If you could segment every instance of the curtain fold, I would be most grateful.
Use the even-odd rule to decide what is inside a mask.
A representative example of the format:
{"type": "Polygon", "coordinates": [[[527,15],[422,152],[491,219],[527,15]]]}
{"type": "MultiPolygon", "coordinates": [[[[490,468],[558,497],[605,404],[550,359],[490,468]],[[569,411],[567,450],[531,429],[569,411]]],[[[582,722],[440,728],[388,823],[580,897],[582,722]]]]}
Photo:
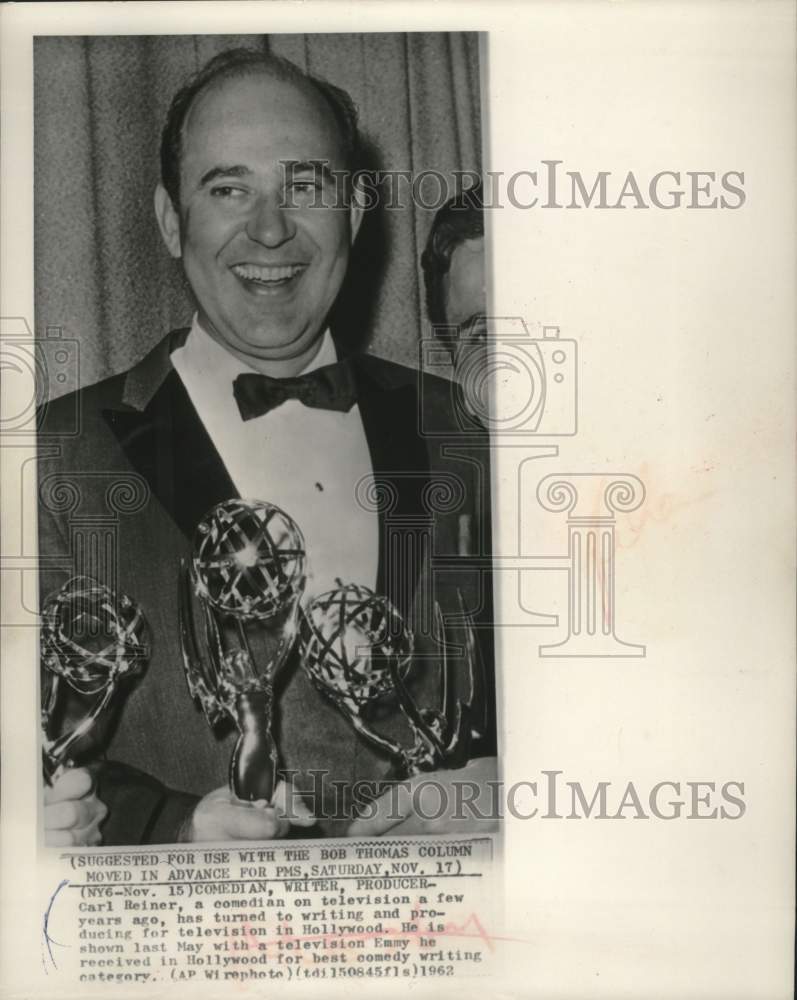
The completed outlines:
{"type": "MultiPolygon", "coordinates": [[[[153,214],[152,195],[159,176],[158,156],[160,132],[171,98],[184,79],[220,51],[235,46],[263,47],[348,90],[358,107],[368,152],[367,165],[383,172],[440,172],[453,192],[454,172],[481,170],[480,88],[478,35],[458,33],[39,37],[34,45],[36,330],[41,337],[50,326],[81,342],[80,385],[85,385],[131,366],[170,329],[188,323],[193,307],[179,267],[162,246],[153,214]]],[[[430,177],[416,191],[422,202],[413,204],[411,181],[393,182],[393,200],[370,212],[359,237],[336,321],[344,340],[366,342],[374,354],[416,365],[419,340],[425,329],[419,260],[441,189],[430,177]]],[[[77,386],[67,383],[50,387],[54,396],[77,386]]]]}

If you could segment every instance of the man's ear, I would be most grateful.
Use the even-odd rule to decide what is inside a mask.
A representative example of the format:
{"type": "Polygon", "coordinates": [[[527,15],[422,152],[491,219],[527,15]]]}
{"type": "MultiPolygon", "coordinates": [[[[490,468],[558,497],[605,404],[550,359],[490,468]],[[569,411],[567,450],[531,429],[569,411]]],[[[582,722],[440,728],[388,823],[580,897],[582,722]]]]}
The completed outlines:
{"type": "Polygon", "coordinates": [[[350,216],[351,242],[353,245],[363,220],[367,199],[367,195],[359,178],[354,180],[352,187],[350,204],[349,208],[350,216]]]}
{"type": "Polygon", "coordinates": [[[178,213],[174,207],[171,199],[162,184],[158,183],[154,196],[154,208],[160,231],[165,244],[171,256],[175,258],[181,258],[180,222],[178,213]]]}

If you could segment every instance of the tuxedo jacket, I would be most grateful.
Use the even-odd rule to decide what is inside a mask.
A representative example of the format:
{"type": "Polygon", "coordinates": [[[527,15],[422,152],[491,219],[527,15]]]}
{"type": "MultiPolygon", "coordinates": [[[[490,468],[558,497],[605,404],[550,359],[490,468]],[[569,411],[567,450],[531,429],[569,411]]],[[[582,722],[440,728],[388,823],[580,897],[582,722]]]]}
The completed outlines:
{"type": "MultiPolygon", "coordinates": [[[[175,842],[181,824],[200,796],[225,783],[237,733],[232,725],[212,731],[199,707],[191,701],[184,674],[178,633],[177,584],[180,560],[189,558],[196,525],[213,505],[238,494],[169,357],[186,338],[186,329],[170,334],[131,370],[49,403],[40,418],[39,531],[42,597],[54,592],[71,575],[89,574],[134,599],[145,612],[151,639],[151,656],[143,677],[121,686],[111,711],[82,745],[83,762],[97,759],[99,795],[110,806],[102,842],[119,844],[175,842]]],[[[494,721],[488,451],[486,438],[462,417],[452,383],[370,356],[351,356],[361,416],[373,466],[374,488],[366,492],[377,507],[380,526],[378,592],[386,594],[413,625],[419,657],[410,679],[420,703],[438,698],[439,674],[435,652],[439,645],[431,612],[435,599],[446,614],[456,610],[459,591],[477,624],[487,679],[487,716],[494,721]]],[[[331,816],[317,827],[321,834],[342,834],[351,806],[340,793],[356,781],[383,777],[390,763],[363,740],[292,660],[277,689],[276,733],[282,767],[291,773],[313,809],[331,816]]],[[[406,724],[398,710],[383,706],[379,731],[407,740],[406,724]]],[[[68,691],[66,721],[86,708],[68,691]]],[[[480,752],[492,752],[493,730],[480,752]]]]}

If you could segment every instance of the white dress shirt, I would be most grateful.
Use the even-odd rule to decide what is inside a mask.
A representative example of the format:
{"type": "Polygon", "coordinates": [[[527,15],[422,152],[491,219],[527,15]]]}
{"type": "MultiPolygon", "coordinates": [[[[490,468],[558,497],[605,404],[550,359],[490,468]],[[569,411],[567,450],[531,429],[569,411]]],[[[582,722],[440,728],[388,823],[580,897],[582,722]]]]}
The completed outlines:
{"type": "MultiPolygon", "coordinates": [[[[355,499],[355,485],[364,476],[373,474],[369,450],[357,403],[346,413],[307,407],[297,400],[289,400],[260,417],[243,422],[232,390],[237,375],[254,370],[222,347],[201,328],[196,316],[184,345],[172,353],[171,359],[241,498],[270,501],[292,517],[304,534],[307,556],[307,600],[336,586],[336,579],[375,588],[378,568],[378,516],[362,509],[355,499]]],[[[302,373],[337,362],[336,347],[327,329],[318,354],[302,373]]]]}

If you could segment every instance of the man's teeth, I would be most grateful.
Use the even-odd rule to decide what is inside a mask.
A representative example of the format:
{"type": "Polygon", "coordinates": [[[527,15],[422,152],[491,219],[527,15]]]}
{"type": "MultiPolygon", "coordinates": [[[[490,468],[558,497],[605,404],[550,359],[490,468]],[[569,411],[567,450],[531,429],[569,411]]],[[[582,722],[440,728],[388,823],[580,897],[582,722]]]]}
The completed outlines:
{"type": "Polygon", "coordinates": [[[236,275],[244,279],[265,282],[275,282],[290,279],[299,273],[302,269],[302,265],[266,266],[260,266],[248,264],[234,265],[232,269],[236,275]]]}

